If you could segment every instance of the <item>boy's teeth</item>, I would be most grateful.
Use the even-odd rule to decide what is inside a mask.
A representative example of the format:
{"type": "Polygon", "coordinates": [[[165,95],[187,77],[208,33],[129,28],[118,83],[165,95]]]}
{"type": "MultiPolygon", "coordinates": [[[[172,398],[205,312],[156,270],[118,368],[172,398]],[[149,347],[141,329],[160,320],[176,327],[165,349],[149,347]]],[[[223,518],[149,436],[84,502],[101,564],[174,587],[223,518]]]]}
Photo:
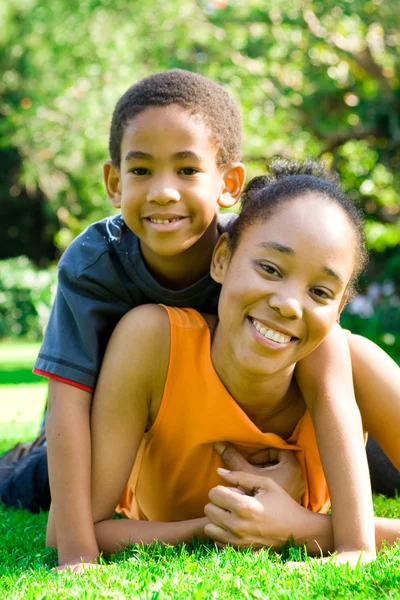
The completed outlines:
{"type": "Polygon", "coordinates": [[[252,318],[252,323],[259,332],[267,338],[282,344],[287,343],[291,340],[291,337],[279,333],[271,329],[268,329],[259,322],[252,318]]]}
{"type": "Polygon", "coordinates": [[[150,221],[154,223],[161,224],[167,224],[169,223],[178,221],[180,218],[166,219],[159,219],[151,218],[150,216],[150,221]]]}

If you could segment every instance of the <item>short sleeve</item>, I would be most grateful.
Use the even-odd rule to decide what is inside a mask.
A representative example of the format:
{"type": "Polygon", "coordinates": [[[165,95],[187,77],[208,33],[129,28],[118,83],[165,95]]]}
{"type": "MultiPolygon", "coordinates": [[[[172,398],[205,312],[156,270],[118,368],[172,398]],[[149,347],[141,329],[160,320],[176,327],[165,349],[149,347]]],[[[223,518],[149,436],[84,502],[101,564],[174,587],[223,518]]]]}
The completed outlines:
{"type": "Polygon", "coordinates": [[[134,306],[114,293],[122,286],[108,253],[103,253],[94,263],[77,273],[75,268],[80,258],[74,255],[76,249],[72,249],[70,253],[60,262],[58,286],[56,296],[41,348],[34,368],[37,372],[75,382],[93,389],[95,385],[106,346],[113,330],[124,314],[134,306]],[[105,278],[101,279],[100,273],[105,273],[105,278]]]}

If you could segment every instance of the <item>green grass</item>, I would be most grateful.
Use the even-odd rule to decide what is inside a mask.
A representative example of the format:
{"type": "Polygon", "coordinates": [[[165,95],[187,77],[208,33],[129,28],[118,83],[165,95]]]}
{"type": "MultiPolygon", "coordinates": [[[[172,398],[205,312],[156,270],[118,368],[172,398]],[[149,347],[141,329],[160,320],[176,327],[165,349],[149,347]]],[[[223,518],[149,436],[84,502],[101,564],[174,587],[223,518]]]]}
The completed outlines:
{"type": "Polygon", "coordinates": [[[46,380],[32,373],[33,364],[39,348],[39,344],[27,343],[2,343],[0,347],[0,453],[18,441],[32,439],[36,436],[43,412],[46,396],[47,385],[46,380]]]}
{"type": "MultiPolygon", "coordinates": [[[[236,551],[232,549],[218,550],[211,544],[196,544],[192,547],[183,545],[173,548],[156,545],[149,547],[134,546],[125,552],[106,559],[102,568],[79,575],[59,574],[51,570],[56,564],[56,553],[44,547],[46,514],[33,515],[25,511],[0,508],[0,599],[34,600],[79,598],[83,600],[141,598],[156,600],[173,599],[264,598],[270,600],[344,598],[360,599],[371,598],[400,598],[400,545],[382,550],[375,562],[355,569],[311,562],[300,549],[288,546],[280,555],[268,552],[236,551]],[[285,564],[287,560],[303,557],[302,568],[292,571],[285,564]]],[[[0,450],[10,446],[21,435],[25,440],[35,436],[41,418],[46,390],[46,384],[27,381],[27,373],[31,368],[38,346],[20,345],[0,346],[0,450]]],[[[400,500],[380,497],[374,499],[376,515],[400,518],[400,500]]]]}

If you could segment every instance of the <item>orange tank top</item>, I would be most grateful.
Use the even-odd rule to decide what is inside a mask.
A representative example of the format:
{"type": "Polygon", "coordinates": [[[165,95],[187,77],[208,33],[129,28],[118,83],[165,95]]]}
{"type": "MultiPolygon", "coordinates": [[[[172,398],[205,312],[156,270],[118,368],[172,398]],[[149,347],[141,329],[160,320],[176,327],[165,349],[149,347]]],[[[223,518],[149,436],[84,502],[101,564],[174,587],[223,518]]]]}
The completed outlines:
{"type": "Polygon", "coordinates": [[[264,433],[258,429],[227,391],[216,372],[211,359],[211,335],[207,323],[196,310],[164,307],[169,315],[171,338],[169,364],[164,392],[158,414],[151,428],[144,436],[127,486],[116,510],[131,519],[171,522],[190,519],[204,516],[204,507],[208,502],[208,492],[214,486],[227,483],[218,475],[216,468],[224,466],[221,458],[212,446],[216,441],[228,441],[247,458],[257,450],[268,447],[295,451],[302,468],[303,476],[307,488],[302,501],[303,506],[315,512],[325,512],[329,506],[329,495],[321,464],[313,425],[308,410],[301,419],[287,442],[274,433],[264,433]]]}

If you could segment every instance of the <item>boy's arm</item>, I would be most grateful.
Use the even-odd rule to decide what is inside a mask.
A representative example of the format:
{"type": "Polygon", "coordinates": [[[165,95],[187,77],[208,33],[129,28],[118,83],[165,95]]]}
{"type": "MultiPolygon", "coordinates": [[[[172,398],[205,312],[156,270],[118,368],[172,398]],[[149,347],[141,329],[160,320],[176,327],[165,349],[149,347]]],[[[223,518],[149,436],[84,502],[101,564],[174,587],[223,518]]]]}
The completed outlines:
{"type": "Polygon", "coordinates": [[[49,451],[49,475],[53,502],[50,511],[47,532],[47,545],[58,546],[60,564],[82,558],[90,558],[98,555],[90,506],[90,435],[89,420],[92,391],[95,385],[105,347],[115,325],[130,307],[128,295],[111,258],[106,238],[98,228],[102,224],[95,224],[75,240],[65,252],[60,262],[57,292],[41,349],[34,370],[38,373],[50,377],[49,388],[50,403],[46,423],[49,451]],[[52,377],[72,382],[70,386],[63,383],[52,377]]]}
{"type": "Polygon", "coordinates": [[[344,332],[336,325],[331,332],[314,352],[297,364],[296,371],[296,379],[311,414],[314,425],[322,463],[328,484],[332,505],[332,521],[335,550],[341,553],[359,551],[363,550],[374,555],[375,547],[372,499],[368,468],[364,445],[361,419],[354,395],[349,347],[344,332]]]}
{"type": "Polygon", "coordinates": [[[204,536],[205,518],[177,523],[163,523],[128,520],[113,520],[112,516],[129,478],[148,420],[154,424],[163,394],[168,370],[170,349],[170,326],[167,312],[161,306],[145,305],[131,311],[120,321],[111,337],[103,362],[93,401],[91,420],[92,438],[92,488],[93,510],[97,540],[101,551],[114,552],[132,542],[149,543],[157,539],[166,543],[186,542],[194,536],[204,536]]]}
{"type": "Polygon", "coordinates": [[[91,507],[90,477],[91,467],[90,429],[90,410],[92,395],[80,389],[54,380],[49,380],[49,405],[46,423],[48,450],[48,465],[52,502],[46,538],[47,544],[58,548],[58,561],[60,565],[94,561],[99,553],[95,536],[91,507]]]}

